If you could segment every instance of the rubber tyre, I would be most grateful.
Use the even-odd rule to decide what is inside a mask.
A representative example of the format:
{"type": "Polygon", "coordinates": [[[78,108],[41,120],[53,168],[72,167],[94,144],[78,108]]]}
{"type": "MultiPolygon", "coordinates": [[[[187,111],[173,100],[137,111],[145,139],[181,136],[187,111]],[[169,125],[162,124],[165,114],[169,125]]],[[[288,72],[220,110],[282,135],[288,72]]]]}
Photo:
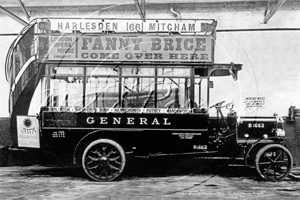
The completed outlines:
{"type": "Polygon", "coordinates": [[[283,179],[287,176],[288,176],[292,168],[293,164],[293,158],[289,150],[285,147],[279,144],[269,144],[260,149],[257,153],[255,159],[255,167],[260,177],[266,180],[273,181],[279,181],[283,179]]]}
{"type": "Polygon", "coordinates": [[[114,180],[121,175],[126,163],[126,159],[125,154],[123,148],[119,144],[112,140],[108,139],[100,139],[92,142],[86,147],[83,153],[82,158],[82,166],[86,175],[90,178],[95,181],[110,181],[114,180]]]}

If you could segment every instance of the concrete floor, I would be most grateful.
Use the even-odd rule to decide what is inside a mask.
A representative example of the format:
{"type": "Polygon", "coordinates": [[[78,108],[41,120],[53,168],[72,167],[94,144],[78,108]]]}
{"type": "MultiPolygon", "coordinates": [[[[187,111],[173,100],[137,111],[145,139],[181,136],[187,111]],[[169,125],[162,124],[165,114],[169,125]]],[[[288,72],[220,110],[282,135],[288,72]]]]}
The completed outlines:
{"type": "MultiPolygon", "coordinates": [[[[88,180],[80,168],[61,166],[41,166],[39,165],[0,167],[0,199],[20,199],[25,200],[37,199],[56,200],[61,199],[66,200],[83,199],[87,200],[102,199],[191,199],[296,199],[300,199],[300,179],[294,179],[288,178],[279,182],[269,182],[260,180],[254,171],[247,168],[239,167],[230,167],[225,163],[180,159],[176,160],[172,159],[159,160],[155,159],[131,163],[130,168],[125,171],[119,180],[111,182],[95,182],[88,180]]],[[[293,168],[293,173],[300,176],[300,168],[293,168]]]]}

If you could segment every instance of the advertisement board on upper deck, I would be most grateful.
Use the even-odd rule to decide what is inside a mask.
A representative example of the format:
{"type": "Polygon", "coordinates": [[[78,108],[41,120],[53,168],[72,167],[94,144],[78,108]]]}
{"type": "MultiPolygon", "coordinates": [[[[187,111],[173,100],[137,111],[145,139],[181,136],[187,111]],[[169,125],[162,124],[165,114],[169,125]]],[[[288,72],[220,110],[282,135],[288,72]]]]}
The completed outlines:
{"type": "Polygon", "coordinates": [[[49,43],[48,60],[66,60],[89,61],[145,61],[164,62],[168,61],[193,62],[212,62],[213,60],[211,40],[209,36],[192,36],[188,37],[180,36],[151,36],[141,35],[127,36],[117,35],[112,35],[90,36],[87,35],[79,36],[70,35],[68,36],[49,36],[49,43]]]}
{"type": "Polygon", "coordinates": [[[148,20],[145,22],[138,20],[92,19],[50,19],[49,21],[41,22],[39,26],[39,30],[49,30],[45,33],[40,35],[39,61],[54,61],[58,60],[63,61],[87,61],[91,62],[95,61],[110,62],[186,62],[213,62],[214,58],[213,52],[214,50],[214,34],[216,23],[214,20],[148,20]]]}

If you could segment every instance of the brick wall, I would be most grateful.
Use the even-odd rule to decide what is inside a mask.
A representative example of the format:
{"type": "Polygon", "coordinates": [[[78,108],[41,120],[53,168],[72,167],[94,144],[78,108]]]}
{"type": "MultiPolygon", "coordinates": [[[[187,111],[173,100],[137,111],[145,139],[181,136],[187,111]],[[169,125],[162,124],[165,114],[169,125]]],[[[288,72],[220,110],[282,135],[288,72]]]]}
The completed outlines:
{"type": "Polygon", "coordinates": [[[296,121],[290,121],[286,120],[284,126],[284,127],[286,134],[287,147],[291,152],[294,158],[294,163],[297,167],[298,166],[300,165],[300,117],[296,117],[295,120],[296,121]]]}

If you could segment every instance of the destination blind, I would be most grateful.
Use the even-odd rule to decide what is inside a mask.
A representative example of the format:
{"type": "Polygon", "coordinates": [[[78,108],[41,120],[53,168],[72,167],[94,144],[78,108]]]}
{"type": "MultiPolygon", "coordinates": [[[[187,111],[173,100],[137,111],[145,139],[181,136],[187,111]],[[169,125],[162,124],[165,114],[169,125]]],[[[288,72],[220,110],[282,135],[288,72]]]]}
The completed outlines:
{"type": "Polygon", "coordinates": [[[62,33],[75,31],[79,31],[83,33],[92,32],[101,32],[105,31],[112,32],[167,32],[192,33],[201,33],[206,34],[214,31],[216,24],[214,20],[183,20],[179,21],[175,20],[154,20],[149,19],[145,22],[141,22],[141,20],[127,19],[122,20],[104,19],[50,19],[51,26],[51,30],[55,31],[59,31],[62,33]]]}

